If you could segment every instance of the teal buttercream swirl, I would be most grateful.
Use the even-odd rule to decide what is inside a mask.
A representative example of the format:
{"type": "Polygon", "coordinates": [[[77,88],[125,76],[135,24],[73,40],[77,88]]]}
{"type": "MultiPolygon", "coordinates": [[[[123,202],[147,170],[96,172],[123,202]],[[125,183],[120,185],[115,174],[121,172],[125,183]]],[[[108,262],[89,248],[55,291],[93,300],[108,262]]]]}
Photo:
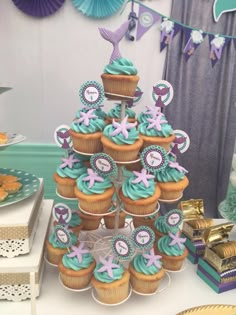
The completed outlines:
{"type": "Polygon", "coordinates": [[[72,213],[71,220],[70,218],[69,225],[70,227],[74,227],[79,225],[83,222],[82,221],[78,214],[76,213],[72,213]]]}
{"type": "Polygon", "coordinates": [[[119,268],[113,268],[112,270],[113,278],[110,277],[107,271],[99,272],[98,271],[103,265],[102,263],[98,263],[98,264],[94,270],[94,277],[99,281],[105,283],[111,283],[122,278],[123,273],[124,275],[124,270],[123,266],[116,261],[114,262],[119,265],[119,268]]]}
{"type": "Polygon", "coordinates": [[[107,65],[104,69],[104,73],[116,75],[135,75],[137,74],[137,70],[136,68],[130,60],[125,58],[119,58],[115,60],[112,63],[107,65]]]}
{"type": "Polygon", "coordinates": [[[75,271],[79,271],[79,270],[88,268],[94,260],[91,254],[89,253],[85,253],[83,254],[82,255],[82,262],[79,262],[78,258],[76,256],[74,257],[68,257],[68,254],[64,254],[62,259],[62,263],[66,268],[71,269],[75,271]]]}
{"type": "MultiPolygon", "coordinates": [[[[104,120],[100,118],[98,116],[95,118],[91,118],[89,121],[89,123],[87,127],[83,122],[78,123],[77,120],[74,120],[71,125],[71,129],[76,132],[86,134],[94,133],[96,132],[103,131],[105,124],[104,120]]],[[[77,118],[80,118],[80,112],[77,112],[77,118]]]]}
{"type": "Polygon", "coordinates": [[[126,139],[122,132],[114,136],[109,135],[115,130],[115,129],[112,124],[110,124],[106,126],[103,132],[104,135],[109,139],[116,144],[121,145],[131,144],[135,143],[135,141],[139,139],[139,135],[137,129],[134,127],[128,130],[128,138],[126,139]]]}
{"type": "Polygon", "coordinates": [[[122,191],[125,197],[127,197],[133,200],[138,200],[142,198],[147,198],[154,195],[155,189],[155,184],[154,179],[149,179],[147,180],[149,185],[149,187],[146,187],[142,181],[138,183],[133,183],[131,182],[137,178],[132,172],[132,175],[124,181],[122,187],[122,191]]]}
{"type": "Polygon", "coordinates": [[[112,183],[110,179],[105,177],[103,182],[97,182],[95,181],[94,185],[91,187],[90,188],[88,187],[90,182],[88,181],[84,181],[83,179],[88,176],[88,175],[87,171],[86,173],[81,175],[76,181],[77,185],[77,188],[82,192],[87,195],[98,194],[103,194],[108,188],[112,187],[112,183]]]}
{"type": "Polygon", "coordinates": [[[178,228],[179,227],[172,227],[167,224],[165,220],[165,217],[163,216],[159,216],[154,222],[154,227],[160,232],[164,234],[168,234],[169,230],[170,231],[175,234],[176,232],[177,234],[178,228]]]}
{"type": "Polygon", "coordinates": [[[159,182],[177,182],[183,179],[185,175],[185,172],[183,171],[179,171],[178,169],[170,167],[168,164],[164,169],[160,171],[155,173],[156,180],[159,182]]]}
{"type": "Polygon", "coordinates": [[[183,244],[181,250],[177,244],[176,244],[172,246],[168,245],[170,244],[172,240],[170,236],[168,235],[166,235],[162,237],[158,240],[158,250],[162,253],[163,253],[168,256],[180,256],[184,253],[185,247],[183,244]]]}
{"type": "Polygon", "coordinates": [[[84,167],[82,163],[78,162],[80,163],[74,163],[72,168],[71,168],[67,166],[63,168],[62,168],[59,166],[56,171],[59,176],[63,178],[67,178],[68,177],[74,179],[78,178],[81,175],[86,172],[86,167],[84,167]]]}
{"type": "MultiPolygon", "coordinates": [[[[122,105],[118,104],[110,110],[107,114],[108,117],[113,118],[117,118],[117,119],[121,117],[121,106],[122,105]]],[[[128,116],[128,118],[135,118],[135,112],[127,107],[125,109],[125,116],[128,116]]]]}
{"type": "MultiPolygon", "coordinates": [[[[55,248],[57,248],[64,249],[68,247],[64,245],[60,242],[58,240],[56,236],[56,234],[54,230],[53,232],[49,237],[49,243],[55,248]]],[[[75,245],[78,241],[78,239],[76,235],[72,232],[69,233],[72,241],[72,245],[75,245]]]]}
{"type": "MultiPolygon", "coordinates": [[[[173,134],[173,130],[171,126],[167,123],[165,123],[161,124],[161,130],[157,130],[156,128],[152,128],[148,129],[148,127],[150,124],[151,123],[147,121],[139,124],[138,129],[140,133],[147,136],[156,137],[168,137],[173,134]]],[[[162,116],[161,120],[166,120],[164,116],[162,116]]]]}
{"type": "MultiPolygon", "coordinates": [[[[161,268],[159,268],[154,264],[147,266],[148,260],[145,258],[144,258],[142,254],[139,254],[135,256],[132,262],[132,264],[134,268],[137,272],[142,273],[146,275],[153,275],[159,272],[161,268]]],[[[162,266],[161,260],[160,262],[159,260],[160,266],[162,266]]],[[[149,254],[149,252],[146,253],[149,254]]]]}
{"type": "Polygon", "coordinates": [[[140,124],[144,122],[148,122],[147,121],[148,118],[152,118],[153,117],[149,114],[147,114],[142,112],[138,114],[137,119],[137,120],[139,123],[140,124]]]}
{"type": "MultiPolygon", "coordinates": [[[[103,120],[105,119],[106,115],[106,113],[99,107],[98,109],[97,107],[93,113],[98,116],[98,118],[102,119],[103,120]]],[[[80,118],[80,112],[83,111],[81,112],[86,112],[92,108],[86,108],[86,107],[82,109],[77,111],[76,116],[76,118],[80,118]]]]}

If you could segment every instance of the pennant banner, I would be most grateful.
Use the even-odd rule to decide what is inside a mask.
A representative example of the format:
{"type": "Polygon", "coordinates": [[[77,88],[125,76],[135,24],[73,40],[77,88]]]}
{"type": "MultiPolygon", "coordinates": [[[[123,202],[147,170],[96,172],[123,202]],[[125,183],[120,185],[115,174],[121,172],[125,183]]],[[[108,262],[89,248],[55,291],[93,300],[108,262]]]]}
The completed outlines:
{"type": "Polygon", "coordinates": [[[146,32],[158,21],[161,19],[161,16],[148,8],[141,6],[139,6],[138,20],[137,29],[136,40],[139,40],[143,35],[146,32]]]}
{"type": "Polygon", "coordinates": [[[162,51],[165,47],[169,45],[174,37],[178,32],[181,28],[181,26],[166,18],[162,17],[162,22],[160,28],[161,33],[160,44],[160,51],[162,51]]]}
{"type": "Polygon", "coordinates": [[[222,36],[217,35],[213,35],[209,34],[210,52],[210,57],[213,67],[217,62],[217,61],[221,59],[223,51],[226,46],[229,42],[229,39],[222,36]]]}
{"type": "Polygon", "coordinates": [[[186,44],[185,48],[184,48],[183,52],[185,55],[187,61],[194,53],[197,48],[204,40],[204,38],[206,35],[203,31],[199,30],[184,29],[186,44]]]}

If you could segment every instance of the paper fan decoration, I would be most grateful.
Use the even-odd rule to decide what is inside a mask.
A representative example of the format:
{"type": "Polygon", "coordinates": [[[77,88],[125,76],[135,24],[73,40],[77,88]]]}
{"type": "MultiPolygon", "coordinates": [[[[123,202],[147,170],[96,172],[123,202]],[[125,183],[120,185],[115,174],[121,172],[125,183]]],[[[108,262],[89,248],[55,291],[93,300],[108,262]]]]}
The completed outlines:
{"type": "Polygon", "coordinates": [[[71,0],[75,7],[86,16],[100,19],[108,17],[112,15],[118,11],[121,7],[125,1],[126,0],[75,0],[71,0]]]}
{"type": "Polygon", "coordinates": [[[51,15],[61,8],[60,7],[64,4],[65,0],[12,0],[18,9],[31,16],[38,17],[45,17],[51,15]]]}

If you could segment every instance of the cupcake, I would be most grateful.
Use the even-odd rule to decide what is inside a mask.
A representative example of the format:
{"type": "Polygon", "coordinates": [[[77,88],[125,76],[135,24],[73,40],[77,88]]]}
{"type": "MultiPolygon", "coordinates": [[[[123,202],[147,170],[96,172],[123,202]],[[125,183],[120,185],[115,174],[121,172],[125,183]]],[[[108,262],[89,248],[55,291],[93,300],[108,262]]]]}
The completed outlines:
{"type": "Polygon", "coordinates": [[[91,109],[86,112],[83,111],[77,112],[77,118],[73,121],[71,126],[70,133],[72,140],[74,149],[80,152],[92,154],[93,153],[98,153],[102,151],[102,145],[100,139],[102,135],[102,132],[105,126],[104,120],[99,118],[95,113],[94,115],[95,109],[91,109]]]}
{"type": "Polygon", "coordinates": [[[139,120],[143,122],[139,122],[138,130],[140,134],[140,136],[143,140],[143,148],[144,148],[151,145],[157,145],[162,147],[168,152],[170,149],[170,145],[175,139],[175,135],[173,134],[173,130],[171,126],[169,125],[167,120],[163,113],[160,112],[155,114],[155,112],[154,111],[152,115],[148,114],[141,116],[139,116],[139,120]]]}
{"type": "Polygon", "coordinates": [[[165,274],[165,272],[162,267],[162,264],[160,260],[161,256],[154,254],[154,248],[144,253],[137,254],[129,264],[130,280],[133,289],[140,293],[147,294],[151,294],[156,292],[158,288],[161,281],[165,274]]]}
{"type": "MultiPolygon", "coordinates": [[[[67,247],[59,241],[57,237],[56,236],[55,230],[54,228],[53,232],[46,241],[46,252],[47,260],[51,263],[57,265],[59,265],[58,264],[62,257],[67,251],[67,247]]],[[[73,245],[74,245],[78,243],[78,240],[77,235],[71,231],[69,232],[71,239],[73,245]]]]}
{"type": "Polygon", "coordinates": [[[135,93],[139,78],[137,74],[137,70],[129,59],[123,58],[119,50],[119,43],[123,37],[124,37],[128,30],[129,24],[129,20],[123,24],[114,32],[103,28],[99,28],[100,33],[103,38],[108,41],[112,43],[113,47],[113,51],[110,59],[110,63],[104,67],[104,72],[101,76],[105,93],[105,95],[112,99],[120,99],[120,96],[124,96],[133,97],[135,93]]]}
{"type": "Polygon", "coordinates": [[[101,141],[103,145],[104,152],[112,157],[116,161],[124,162],[129,161],[135,160],[138,158],[138,154],[143,142],[139,137],[138,131],[135,127],[137,123],[127,123],[128,117],[127,115],[123,120],[119,123],[113,120],[113,123],[105,127],[101,141]]]}
{"type": "Polygon", "coordinates": [[[57,190],[60,195],[67,198],[75,198],[74,188],[76,184],[76,180],[80,175],[86,171],[86,169],[83,165],[83,164],[77,156],[75,153],[69,155],[69,157],[66,157],[62,158],[62,164],[59,166],[54,174],[53,178],[57,185],[57,190]]]}
{"type": "Polygon", "coordinates": [[[96,263],[93,257],[90,253],[88,249],[84,248],[84,243],[83,245],[82,241],[78,247],[72,245],[70,252],[63,255],[61,260],[58,265],[58,267],[60,274],[61,280],[66,287],[73,289],[81,289],[86,288],[89,284],[93,274],[93,271],[96,265],[96,263]]]}
{"type": "Polygon", "coordinates": [[[163,236],[168,235],[169,232],[177,233],[178,231],[178,227],[171,227],[170,225],[166,224],[166,221],[165,216],[159,216],[159,217],[155,219],[154,224],[154,231],[156,238],[156,240],[160,239],[163,236]]]}
{"type": "Polygon", "coordinates": [[[169,232],[167,233],[169,234],[162,237],[157,241],[157,245],[156,252],[157,254],[162,256],[162,258],[163,268],[172,271],[177,271],[181,269],[184,261],[188,254],[188,251],[184,244],[186,240],[186,238],[182,238],[179,236],[180,232],[175,233],[169,232]]]}
{"type": "Polygon", "coordinates": [[[89,231],[95,230],[98,229],[102,218],[102,216],[100,216],[88,215],[81,212],[79,212],[79,215],[83,222],[82,229],[82,230],[89,231]]]}
{"type": "Polygon", "coordinates": [[[160,199],[168,201],[169,199],[170,201],[175,200],[181,198],[182,195],[184,190],[188,185],[189,183],[188,179],[185,175],[188,171],[181,166],[180,166],[178,162],[176,162],[174,158],[169,155],[169,159],[168,164],[164,169],[160,171],[155,173],[157,184],[161,191],[161,194],[160,199]]]}
{"type": "Polygon", "coordinates": [[[155,227],[154,229],[154,223],[156,219],[159,215],[159,213],[155,213],[155,214],[149,216],[141,217],[133,216],[132,219],[134,228],[136,228],[140,226],[146,226],[150,227],[154,232],[155,227]]]}
{"type": "Polygon", "coordinates": [[[147,215],[153,213],[156,209],[157,203],[160,196],[160,191],[158,187],[154,181],[154,175],[148,174],[146,169],[142,169],[140,173],[135,171],[131,172],[131,176],[125,179],[119,191],[119,196],[123,203],[125,208],[129,213],[139,215],[147,215]]]}
{"type": "Polygon", "coordinates": [[[76,181],[75,194],[78,199],[80,209],[86,212],[94,214],[101,214],[106,213],[108,209],[112,207],[112,197],[115,192],[115,188],[110,179],[108,178],[103,178],[94,171],[92,169],[88,168],[86,173],[80,176],[76,181]]]}
{"type": "MultiPolygon", "coordinates": [[[[116,106],[111,109],[107,114],[106,120],[107,120],[109,124],[111,124],[114,118],[115,121],[120,121],[121,117],[121,104],[116,104],[116,106]]],[[[126,106],[125,111],[125,116],[128,116],[128,122],[134,122],[136,121],[135,116],[135,112],[126,106]]]]}
{"type": "Polygon", "coordinates": [[[97,297],[100,302],[107,304],[114,304],[119,303],[123,301],[128,297],[129,293],[129,283],[130,275],[129,271],[125,269],[122,265],[111,256],[110,255],[107,259],[100,257],[99,262],[94,270],[94,274],[92,278],[91,283],[96,292],[97,297]]]}
{"type": "MultiPolygon", "coordinates": [[[[111,214],[105,215],[103,219],[104,219],[104,224],[107,229],[113,229],[115,228],[115,224],[116,212],[112,212],[111,214]]],[[[121,210],[120,209],[118,216],[118,228],[123,228],[125,225],[126,213],[121,210]]]]}

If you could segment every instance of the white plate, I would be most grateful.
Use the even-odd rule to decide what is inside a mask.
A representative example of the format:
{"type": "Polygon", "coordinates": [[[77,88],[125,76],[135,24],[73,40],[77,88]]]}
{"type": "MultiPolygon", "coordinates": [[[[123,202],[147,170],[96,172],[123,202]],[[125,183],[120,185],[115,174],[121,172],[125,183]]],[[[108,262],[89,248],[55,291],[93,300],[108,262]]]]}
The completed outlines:
{"type": "Polygon", "coordinates": [[[171,200],[157,199],[161,202],[166,203],[173,203],[179,201],[183,196],[183,194],[181,194],[180,197],[179,197],[176,199],[171,200]]]}
{"type": "Polygon", "coordinates": [[[6,134],[8,138],[8,142],[5,144],[0,144],[0,149],[19,143],[25,140],[26,138],[26,137],[20,134],[12,133],[5,132],[7,133],[6,134]]]}

